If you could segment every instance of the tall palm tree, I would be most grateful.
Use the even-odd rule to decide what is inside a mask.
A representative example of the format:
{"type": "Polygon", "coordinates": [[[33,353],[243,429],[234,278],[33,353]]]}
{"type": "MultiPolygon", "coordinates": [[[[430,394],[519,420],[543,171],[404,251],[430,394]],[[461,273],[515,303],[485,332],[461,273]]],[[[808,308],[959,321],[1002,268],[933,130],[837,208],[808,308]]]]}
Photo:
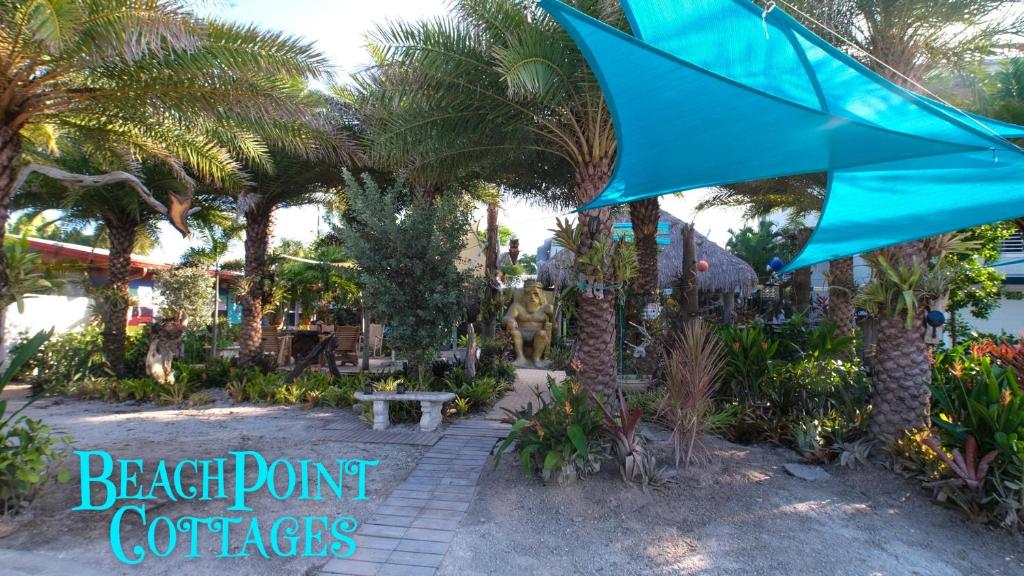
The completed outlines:
{"type": "MultiPolygon", "coordinates": [[[[159,158],[187,184],[193,175],[223,187],[237,189],[246,182],[244,165],[270,169],[268,142],[293,149],[304,149],[310,133],[294,121],[311,119],[304,98],[304,79],[327,79],[327,60],[312,47],[297,39],[253,27],[199,18],[180,0],[65,0],[59,3],[30,0],[0,1],[0,239],[4,233],[15,189],[34,171],[84,184],[127,182],[160,212],[161,208],[138,179],[121,172],[84,178],[46,168],[58,137],[71,136],[80,143],[98,139],[119,143],[126,158],[159,158]]],[[[171,198],[172,206],[161,209],[185,232],[183,218],[191,199],[187,191],[171,198]]],[[[0,290],[6,285],[4,268],[0,259],[0,290]]]]}
{"type": "MultiPolygon", "coordinates": [[[[581,53],[561,27],[530,0],[456,0],[451,14],[429,22],[396,22],[377,29],[371,36],[371,51],[376,64],[359,77],[352,96],[368,125],[367,141],[372,163],[406,172],[411,183],[439,189],[446,183],[477,179],[496,184],[508,192],[532,197],[554,206],[581,206],[594,199],[610,177],[616,154],[616,140],[611,118],[602,94],[581,53]]],[[[611,299],[580,298],[577,307],[582,380],[596,389],[608,389],[616,384],[614,305],[611,299]]],[[[581,213],[584,232],[583,254],[589,251],[595,240],[609,236],[612,220],[608,208],[581,213]]],[[[620,27],[626,26],[620,9],[603,0],[574,0],[572,6],[620,27]]]]}
{"type": "MultiPolygon", "coordinates": [[[[129,296],[131,257],[137,245],[153,245],[158,235],[157,222],[165,216],[153,210],[139,195],[120,182],[104,186],[81,188],[51,179],[36,176],[30,179],[14,199],[13,208],[34,211],[58,209],[62,212],[61,220],[77,227],[95,225],[97,235],[106,239],[109,251],[108,282],[99,293],[100,297],[99,308],[104,327],[102,333],[104,357],[115,375],[124,375],[125,366],[126,324],[130,301],[129,296]]],[[[147,162],[136,168],[147,183],[149,190],[158,201],[167,202],[171,194],[182,194],[186,185],[162,164],[147,162]]],[[[67,153],[60,159],[60,166],[85,174],[100,171],[94,168],[99,163],[80,156],[73,156],[67,153]]],[[[195,214],[202,221],[211,212],[199,208],[207,205],[206,196],[201,196],[195,214]]]]}
{"type": "MultiPolygon", "coordinates": [[[[773,213],[783,210],[787,211],[791,223],[802,223],[809,215],[820,212],[824,203],[826,184],[824,174],[812,174],[735,184],[718,188],[699,207],[723,206],[744,207],[746,218],[763,218],[773,213]]],[[[836,324],[838,332],[852,336],[854,332],[854,298],[856,290],[853,267],[853,257],[844,257],[830,261],[828,273],[829,293],[827,316],[836,324]]],[[[810,307],[811,285],[811,271],[809,267],[794,271],[792,282],[797,311],[804,312],[810,307]]],[[[794,242],[798,248],[806,242],[808,235],[805,230],[801,230],[794,242]]]]}
{"type": "MultiPolygon", "coordinates": [[[[826,38],[842,46],[849,40],[851,55],[894,83],[912,90],[920,90],[926,76],[937,70],[963,68],[992,53],[993,47],[1001,37],[1024,32],[1024,19],[1013,11],[1019,3],[1013,0],[957,0],[938,2],[931,0],[789,0],[803,13],[840,34],[846,40],[834,38],[828,30],[817,30],[826,38]]],[[[877,351],[873,361],[872,433],[884,437],[898,437],[905,431],[926,425],[930,408],[929,384],[932,377],[928,347],[922,336],[925,305],[921,305],[909,324],[896,310],[883,308],[880,312],[877,351]]],[[[876,278],[885,274],[880,264],[883,260],[898,268],[926,267],[942,251],[943,241],[920,240],[885,249],[868,258],[876,278]]]]}
{"type": "Polygon", "coordinates": [[[308,160],[281,152],[275,158],[275,171],[271,173],[259,172],[253,178],[252,184],[240,195],[236,203],[239,216],[244,219],[245,232],[244,251],[244,278],[240,288],[238,300],[242,307],[242,320],[240,330],[239,366],[255,366],[261,358],[262,319],[264,314],[264,304],[271,299],[274,283],[269,258],[269,252],[274,213],[279,209],[322,201],[326,191],[343,183],[341,165],[324,150],[325,156],[318,160],[308,160]]]}

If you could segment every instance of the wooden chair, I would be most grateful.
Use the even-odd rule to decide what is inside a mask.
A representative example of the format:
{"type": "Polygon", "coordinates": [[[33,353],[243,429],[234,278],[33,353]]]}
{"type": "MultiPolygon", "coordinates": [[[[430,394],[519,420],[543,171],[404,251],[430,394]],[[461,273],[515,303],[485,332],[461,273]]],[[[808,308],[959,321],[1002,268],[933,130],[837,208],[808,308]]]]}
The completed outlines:
{"type": "Polygon", "coordinates": [[[337,326],[334,334],[336,345],[335,352],[335,356],[338,362],[343,365],[347,363],[358,367],[360,331],[360,326],[337,326]]]}
{"type": "Polygon", "coordinates": [[[272,354],[276,357],[278,355],[280,347],[280,339],[278,335],[277,327],[273,326],[262,326],[261,343],[261,351],[265,354],[272,354]]]}
{"type": "Polygon", "coordinates": [[[384,326],[381,324],[371,324],[369,330],[369,339],[371,354],[376,357],[382,354],[384,330],[384,326]]]}

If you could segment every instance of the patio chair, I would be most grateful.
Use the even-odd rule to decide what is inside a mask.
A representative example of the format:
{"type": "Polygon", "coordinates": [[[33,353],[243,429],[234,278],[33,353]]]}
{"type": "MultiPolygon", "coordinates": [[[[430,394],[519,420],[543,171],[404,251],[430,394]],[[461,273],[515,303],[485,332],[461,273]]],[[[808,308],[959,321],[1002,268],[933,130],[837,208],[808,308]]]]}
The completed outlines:
{"type": "Polygon", "coordinates": [[[336,360],[343,365],[347,363],[358,367],[360,331],[360,326],[337,326],[335,330],[335,340],[336,344],[335,353],[336,360]]]}
{"type": "Polygon", "coordinates": [[[371,324],[369,330],[369,338],[371,354],[376,357],[382,354],[383,343],[384,327],[382,324],[371,324]]]}
{"type": "Polygon", "coordinates": [[[276,357],[279,353],[280,345],[280,339],[278,333],[277,327],[273,326],[263,326],[261,334],[261,351],[265,354],[272,354],[276,357]]]}

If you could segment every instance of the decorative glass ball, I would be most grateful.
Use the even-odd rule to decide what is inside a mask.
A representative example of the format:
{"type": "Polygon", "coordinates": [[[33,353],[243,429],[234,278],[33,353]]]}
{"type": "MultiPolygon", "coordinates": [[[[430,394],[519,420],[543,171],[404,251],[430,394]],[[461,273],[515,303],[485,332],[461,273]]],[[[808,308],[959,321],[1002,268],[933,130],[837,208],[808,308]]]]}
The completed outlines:
{"type": "Polygon", "coordinates": [[[770,261],[769,266],[772,271],[777,272],[784,267],[784,263],[779,257],[775,257],[770,261]]]}
{"type": "Polygon", "coordinates": [[[700,272],[704,272],[708,271],[709,267],[709,263],[705,260],[700,260],[697,264],[698,271],[700,272]]]}

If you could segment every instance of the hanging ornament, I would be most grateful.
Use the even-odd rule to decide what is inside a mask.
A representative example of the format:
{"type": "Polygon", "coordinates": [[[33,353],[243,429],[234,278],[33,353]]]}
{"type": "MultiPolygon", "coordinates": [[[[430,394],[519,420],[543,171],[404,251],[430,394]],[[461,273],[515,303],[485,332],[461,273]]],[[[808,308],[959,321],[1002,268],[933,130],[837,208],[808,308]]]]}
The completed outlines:
{"type": "Polygon", "coordinates": [[[698,271],[704,273],[702,272],[707,272],[709,269],[709,263],[705,260],[700,260],[697,264],[698,271]]]}
{"type": "Polygon", "coordinates": [[[769,268],[774,272],[777,272],[784,267],[784,263],[779,257],[773,257],[769,264],[769,268]]]}

